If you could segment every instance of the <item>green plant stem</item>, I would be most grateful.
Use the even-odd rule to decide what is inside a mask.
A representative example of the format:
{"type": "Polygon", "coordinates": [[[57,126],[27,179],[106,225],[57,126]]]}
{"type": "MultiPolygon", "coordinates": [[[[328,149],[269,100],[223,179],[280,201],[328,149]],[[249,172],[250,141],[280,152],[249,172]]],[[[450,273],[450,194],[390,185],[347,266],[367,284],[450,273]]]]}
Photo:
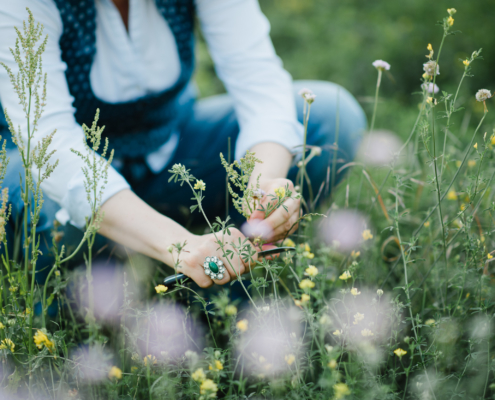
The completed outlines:
{"type": "MultiPolygon", "coordinates": [[[[377,85],[376,86],[374,105],[373,111],[372,118],[369,131],[368,134],[368,143],[366,147],[365,152],[367,153],[369,149],[369,136],[373,130],[375,125],[375,121],[377,112],[377,107],[379,92],[380,84],[381,86],[382,70],[378,69],[377,85]]],[[[363,182],[364,177],[361,175],[358,194],[357,196],[356,207],[357,208],[359,207],[361,190],[362,190],[363,182]]]]}

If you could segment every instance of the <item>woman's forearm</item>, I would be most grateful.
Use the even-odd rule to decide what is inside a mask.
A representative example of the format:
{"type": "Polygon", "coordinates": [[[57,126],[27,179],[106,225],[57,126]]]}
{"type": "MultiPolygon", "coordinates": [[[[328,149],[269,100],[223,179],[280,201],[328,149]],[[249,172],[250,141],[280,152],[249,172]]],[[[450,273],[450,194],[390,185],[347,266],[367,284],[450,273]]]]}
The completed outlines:
{"type": "Polygon", "coordinates": [[[263,142],[252,147],[251,151],[255,153],[257,158],[264,162],[256,165],[251,178],[251,183],[255,183],[259,175],[261,175],[260,181],[286,177],[289,170],[292,159],[293,156],[287,148],[277,143],[271,142],[263,142]]]}
{"type": "Polygon", "coordinates": [[[99,233],[112,240],[127,247],[172,266],[174,262],[170,253],[166,250],[171,244],[193,239],[194,235],[173,220],[161,214],[148,205],[130,190],[122,190],[103,204],[101,208],[104,214],[99,233]]]}

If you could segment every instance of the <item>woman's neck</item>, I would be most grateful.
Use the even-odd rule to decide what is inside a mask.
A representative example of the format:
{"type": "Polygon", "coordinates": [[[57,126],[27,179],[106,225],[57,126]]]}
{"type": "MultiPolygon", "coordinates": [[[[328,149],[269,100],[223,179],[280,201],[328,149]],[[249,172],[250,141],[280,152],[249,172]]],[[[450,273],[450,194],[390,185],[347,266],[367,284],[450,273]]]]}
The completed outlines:
{"type": "Polygon", "coordinates": [[[128,30],[129,12],[129,0],[112,0],[114,4],[118,10],[121,16],[123,22],[125,26],[126,30],[128,30]]]}

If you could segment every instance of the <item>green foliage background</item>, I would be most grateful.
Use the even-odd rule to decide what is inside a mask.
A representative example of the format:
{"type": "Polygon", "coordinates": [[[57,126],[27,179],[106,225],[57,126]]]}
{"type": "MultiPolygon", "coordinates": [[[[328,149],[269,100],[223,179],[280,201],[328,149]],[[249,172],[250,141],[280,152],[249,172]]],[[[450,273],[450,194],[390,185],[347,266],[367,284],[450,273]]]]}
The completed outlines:
{"type": "MultiPolygon", "coordinates": [[[[474,95],[479,88],[495,89],[495,36],[490,33],[494,23],[495,4],[493,0],[462,1],[458,0],[420,0],[408,1],[386,0],[377,1],[361,0],[260,0],[261,7],[271,23],[271,36],[277,52],[294,79],[317,79],[331,81],[342,85],[355,95],[369,113],[376,83],[376,74],[370,63],[377,59],[384,59],[392,65],[390,73],[385,75],[380,91],[380,97],[393,100],[385,109],[381,106],[376,125],[398,131],[412,126],[408,114],[416,115],[417,109],[410,106],[420,102],[420,96],[410,96],[418,91],[422,72],[422,64],[426,62],[427,44],[431,43],[437,54],[442,34],[442,27],[435,24],[448,14],[447,8],[456,7],[454,30],[458,33],[446,39],[440,62],[440,75],[436,80],[440,88],[454,94],[464,69],[461,61],[474,51],[483,48],[482,55],[484,59],[473,64],[473,77],[466,80],[461,91],[458,103],[478,116],[482,116],[483,106],[474,100],[474,95]],[[397,112],[402,112],[401,117],[407,121],[397,121],[397,112]]],[[[214,75],[214,68],[204,43],[200,41],[198,48],[198,65],[197,80],[202,96],[224,92],[222,84],[214,75]]],[[[409,132],[397,132],[402,136],[409,132]]]]}

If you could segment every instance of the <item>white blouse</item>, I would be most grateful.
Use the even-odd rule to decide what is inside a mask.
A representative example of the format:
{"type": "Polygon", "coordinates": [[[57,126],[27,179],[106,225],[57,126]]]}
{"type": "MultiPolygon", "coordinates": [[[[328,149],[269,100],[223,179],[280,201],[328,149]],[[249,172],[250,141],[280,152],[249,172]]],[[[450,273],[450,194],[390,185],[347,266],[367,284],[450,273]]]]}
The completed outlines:
{"type": "MultiPolygon", "coordinates": [[[[233,100],[240,127],[235,153],[237,159],[256,144],[263,142],[276,142],[291,150],[302,142],[302,126],[297,121],[290,75],[283,68],[269,37],[269,23],[260,10],[257,0],[196,0],[197,14],[219,77],[223,82],[233,100]]],[[[167,23],[158,11],[154,0],[130,0],[128,32],[118,11],[111,0],[95,0],[97,10],[96,53],[90,75],[92,89],[97,97],[108,102],[124,102],[171,87],[179,77],[180,63],[175,40],[167,23]]],[[[61,59],[59,40],[63,30],[61,18],[53,0],[3,0],[0,10],[0,60],[17,72],[17,68],[9,50],[15,43],[16,35],[14,27],[20,27],[27,18],[26,6],[32,11],[36,21],[42,23],[49,38],[43,58],[43,69],[48,75],[46,107],[35,136],[35,141],[57,129],[52,146],[56,151],[54,159],[58,158],[59,164],[53,174],[42,186],[45,194],[62,206],[56,218],[64,223],[70,220],[74,226],[83,227],[90,210],[84,189],[81,159],[71,152],[71,148],[84,153],[83,132],[74,117],[73,98],[69,92],[65,76],[66,65],[61,59]]],[[[27,136],[27,125],[21,108],[4,69],[0,67],[0,101],[16,125],[20,125],[23,133],[27,136]]],[[[172,157],[178,142],[178,132],[160,148],[147,156],[147,163],[155,173],[163,170],[172,157]]],[[[102,202],[129,186],[125,180],[115,169],[111,167],[102,202]]]]}

